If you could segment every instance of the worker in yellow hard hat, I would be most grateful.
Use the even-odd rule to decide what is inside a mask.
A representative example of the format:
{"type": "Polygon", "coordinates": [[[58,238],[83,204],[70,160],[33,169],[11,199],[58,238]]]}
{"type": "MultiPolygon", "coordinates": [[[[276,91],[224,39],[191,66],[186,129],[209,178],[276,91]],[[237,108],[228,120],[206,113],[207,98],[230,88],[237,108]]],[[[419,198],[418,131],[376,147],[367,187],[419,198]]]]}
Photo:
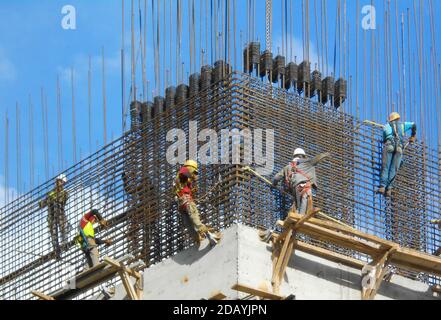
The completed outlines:
{"type": "Polygon", "coordinates": [[[103,239],[97,238],[95,234],[95,230],[93,225],[97,222],[102,226],[106,228],[108,227],[107,220],[104,219],[98,210],[94,209],[85,214],[81,219],[78,228],[78,234],[75,238],[75,242],[81,249],[85,255],[86,260],[85,269],[86,270],[95,266],[99,264],[99,256],[98,245],[104,244],[108,246],[112,244],[112,239],[103,239]]]}
{"type": "Polygon", "coordinates": [[[174,185],[174,193],[177,199],[178,205],[178,209],[182,216],[183,220],[196,244],[199,245],[202,239],[208,238],[211,244],[217,244],[221,237],[221,234],[208,227],[201,222],[198,209],[193,197],[193,194],[197,191],[196,184],[198,177],[198,165],[196,161],[192,160],[187,160],[182,168],[180,168],[176,177],[174,185]]]}
{"type": "Polygon", "coordinates": [[[65,213],[65,208],[68,198],[68,192],[63,188],[67,182],[67,176],[61,173],[55,180],[55,188],[47,194],[45,199],[41,200],[39,203],[40,210],[48,206],[48,212],[47,219],[49,231],[52,243],[57,259],[61,259],[61,249],[60,247],[61,243],[67,243],[68,233],[70,228],[65,213]],[[60,242],[58,230],[61,234],[61,240],[60,242]]]}
{"type": "Polygon", "coordinates": [[[411,131],[411,136],[408,143],[414,143],[416,138],[417,128],[415,123],[411,122],[400,122],[401,117],[396,111],[390,114],[388,123],[384,126],[383,133],[383,150],[382,169],[380,181],[380,187],[377,192],[386,196],[390,197],[392,193],[392,190],[395,179],[402,162],[402,158],[404,147],[406,132],[411,131]]]}

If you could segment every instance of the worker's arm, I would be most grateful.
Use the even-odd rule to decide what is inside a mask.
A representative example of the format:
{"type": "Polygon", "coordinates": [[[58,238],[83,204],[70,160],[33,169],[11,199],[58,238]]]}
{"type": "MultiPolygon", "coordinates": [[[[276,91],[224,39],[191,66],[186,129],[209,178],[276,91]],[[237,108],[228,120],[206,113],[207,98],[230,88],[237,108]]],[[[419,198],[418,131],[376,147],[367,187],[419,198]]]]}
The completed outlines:
{"type": "Polygon", "coordinates": [[[326,158],[331,156],[332,155],[328,152],[327,152],[318,155],[309,161],[312,166],[316,166],[319,163],[326,158]]]}
{"type": "Polygon", "coordinates": [[[110,245],[112,242],[113,241],[109,239],[105,239],[95,238],[95,241],[97,245],[101,245],[105,244],[106,245],[110,245]]]}
{"type": "Polygon", "coordinates": [[[46,207],[48,202],[48,198],[46,198],[40,201],[39,202],[39,208],[42,209],[46,207]]]}
{"type": "Polygon", "coordinates": [[[283,169],[277,173],[274,177],[272,181],[273,186],[276,187],[280,182],[281,181],[284,179],[284,169],[283,169]]]}
{"type": "Polygon", "coordinates": [[[404,125],[404,131],[407,132],[411,130],[411,135],[410,142],[414,142],[417,132],[417,127],[415,123],[411,122],[405,122],[404,125]]]}

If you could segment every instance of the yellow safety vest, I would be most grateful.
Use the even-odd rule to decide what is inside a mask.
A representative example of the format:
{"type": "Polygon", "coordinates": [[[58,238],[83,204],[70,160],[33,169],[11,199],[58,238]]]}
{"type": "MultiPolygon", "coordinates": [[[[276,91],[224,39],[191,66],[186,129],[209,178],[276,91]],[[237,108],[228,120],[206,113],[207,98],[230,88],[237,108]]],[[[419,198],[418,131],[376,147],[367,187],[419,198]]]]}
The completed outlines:
{"type": "Polygon", "coordinates": [[[90,222],[89,221],[83,229],[83,231],[86,237],[91,238],[95,238],[95,235],[93,226],[94,225],[90,222]]]}

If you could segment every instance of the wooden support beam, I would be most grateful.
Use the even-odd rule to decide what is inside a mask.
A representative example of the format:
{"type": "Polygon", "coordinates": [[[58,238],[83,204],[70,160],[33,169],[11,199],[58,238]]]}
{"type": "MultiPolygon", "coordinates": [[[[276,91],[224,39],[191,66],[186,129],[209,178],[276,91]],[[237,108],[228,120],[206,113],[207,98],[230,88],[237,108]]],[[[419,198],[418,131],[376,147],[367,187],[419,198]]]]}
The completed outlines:
{"type": "Polygon", "coordinates": [[[435,285],[431,287],[432,292],[436,293],[441,294],[441,286],[439,285],[435,285]]]}
{"type": "MultiPolygon", "coordinates": [[[[292,252],[292,247],[291,243],[290,243],[293,236],[293,231],[291,228],[290,231],[289,229],[286,237],[285,237],[283,245],[280,251],[280,254],[276,257],[276,261],[275,265],[273,269],[272,279],[273,291],[278,295],[281,280],[280,275],[282,268],[282,266],[284,263],[285,256],[290,255],[292,252]]],[[[295,239],[295,234],[294,237],[295,239]]]]}
{"type": "Polygon", "coordinates": [[[253,288],[252,287],[241,284],[238,283],[231,287],[233,288],[231,289],[241,292],[266,299],[273,300],[283,300],[286,298],[285,297],[278,294],[276,294],[259,289],[253,288]]]}
{"type": "Polygon", "coordinates": [[[127,267],[121,262],[116,261],[108,257],[104,257],[104,262],[113,267],[118,268],[118,273],[121,279],[128,296],[132,300],[140,300],[142,296],[142,287],[140,284],[141,279],[142,279],[141,275],[137,272],[127,267]],[[130,281],[130,276],[134,277],[136,280],[135,286],[140,288],[135,289],[135,288],[130,281]]]}
{"type": "Polygon", "coordinates": [[[132,300],[139,300],[139,298],[133,286],[130,281],[130,277],[126,271],[122,270],[118,271],[124,287],[127,293],[128,297],[132,300]]]}
{"type": "MultiPolygon", "coordinates": [[[[324,228],[339,232],[375,243],[381,245],[385,250],[394,247],[396,244],[393,242],[383,239],[379,237],[362,232],[357,230],[353,228],[348,228],[344,226],[331,221],[327,221],[311,217],[309,220],[310,223],[324,228]]],[[[302,218],[302,215],[295,214],[290,217],[294,220],[297,221],[302,218]]]]}
{"type": "Polygon", "coordinates": [[[137,279],[139,279],[141,276],[139,272],[137,272],[126,266],[121,262],[119,262],[109,257],[105,257],[103,260],[105,263],[116,268],[122,268],[131,276],[137,279]]]}
{"type": "Polygon", "coordinates": [[[313,204],[312,197],[309,195],[308,200],[307,208],[308,206],[307,213],[303,216],[297,221],[293,220],[292,217],[297,215],[297,213],[290,211],[286,220],[285,219],[284,227],[285,229],[281,235],[281,236],[276,239],[276,242],[283,241],[283,245],[281,251],[275,259],[275,263],[273,263],[273,267],[272,284],[274,293],[278,294],[280,289],[280,284],[282,280],[286,270],[286,268],[292,255],[294,251],[294,244],[296,240],[297,229],[298,230],[310,219],[317,213],[320,212],[320,209],[314,209],[313,204]]]}
{"type": "Polygon", "coordinates": [[[296,241],[294,245],[296,250],[308,253],[337,263],[360,270],[364,267],[365,263],[363,261],[326,249],[300,241],[296,241]]]}
{"type": "Polygon", "coordinates": [[[226,294],[225,296],[222,292],[218,291],[212,295],[208,300],[222,300],[226,298],[226,294]]]}
{"type": "Polygon", "coordinates": [[[55,300],[54,298],[48,295],[41,293],[37,291],[31,291],[32,294],[37,297],[41,300],[55,300]]]}
{"type": "Polygon", "coordinates": [[[362,282],[362,300],[373,300],[377,292],[380,287],[384,277],[386,275],[388,263],[393,253],[397,251],[397,248],[393,248],[374,259],[369,265],[374,268],[375,272],[375,279],[370,280],[375,282],[370,283],[370,288],[365,288],[362,282]]]}

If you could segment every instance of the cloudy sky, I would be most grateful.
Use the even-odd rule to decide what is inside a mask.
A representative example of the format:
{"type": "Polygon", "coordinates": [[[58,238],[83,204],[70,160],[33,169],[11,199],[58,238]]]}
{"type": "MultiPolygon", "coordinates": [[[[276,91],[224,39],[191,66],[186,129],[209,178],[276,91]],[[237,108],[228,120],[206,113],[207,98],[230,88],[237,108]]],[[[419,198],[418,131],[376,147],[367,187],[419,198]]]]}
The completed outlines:
{"type": "MultiPolygon", "coordinates": [[[[6,184],[12,196],[27,191],[72,165],[74,161],[84,157],[104,145],[104,126],[102,72],[102,56],[104,50],[107,114],[107,142],[120,136],[122,132],[121,57],[122,36],[121,0],[29,0],[11,1],[1,0],[0,5],[0,169],[0,207],[4,201],[6,184]],[[76,11],[76,30],[66,30],[61,25],[66,15],[61,12],[66,5],[72,5],[76,11]],[[43,101],[47,101],[48,163],[48,175],[45,169],[44,129],[42,91],[43,101]],[[61,145],[58,144],[57,76],[60,80],[61,94],[61,145]],[[88,109],[88,84],[89,58],[91,62],[91,118],[88,109]],[[74,79],[75,113],[73,118],[71,75],[74,79]],[[76,136],[74,154],[73,125],[76,136]],[[6,163],[8,168],[7,181],[5,176],[6,163]],[[89,118],[92,130],[89,135],[89,118]],[[6,160],[6,145],[9,153],[6,160]]],[[[348,1],[326,0],[326,12],[322,7],[323,0],[309,0],[310,20],[310,61],[324,63],[324,52],[328,51],[327,73],[335,72],[352,80],[351,98],[345,110],[364,119],[384,122],[387,112],[391,109],[381,88],[385,86],[385,13],[384,0],[371,1],[376,9],[377,30],[362,30],[362,7],[372,4],[370,0],[348,1]],[[338,42],[338,5],[340,1],[342,18],[346,12],[346,27],[341,30],[347,34],[345,42],[338,42]],[[375,70],[371,70],[371,53],[376,51],[374,64],[375,70]],[[358,34],[358,65],[355,58],[358,34]],[[336,49],[345,47],[347,52],[342,54],[336,49]],[[359,95],[359,107],[355,103],[355,95],[359,95]],[[322,45],[326,37],[328,48],[322,45]],[[325,35],[321,26],[326,23],[325,35]],[[355,89],[356,78],[359,83],[355,89]]],[[[438,141],[436,126],[436,98],[439,88],[434,79],[435,70],[439,62],[441,41],[431,39],[431,28],[438,30],[441,22],[436,19],[440,14],[441,1],[422,0],[423,12],[418,11],[420,1],[404,0],[397,1],[391,0],[391,35],[389,58],[391,62],[393,102],[397,105],[400,100],[397,96],[402,87],[399,81],[398,63],[401,44],[401,23],[401,13],[405,17],[404,57],[407,62],[407,72],[418,70],[419,54],[423,53],[424,110],[425,118],[421,117],[419,93],[419,73],[415,71],[407,87],[414,86],[413,99],[404,110],[420,123],[427,123],[426,138],[435,149],[438,141]],[[421,16],[424,30],[422,39],[418,29],[421,16]],[[411,17],[408,29],[407,7],[411,17]],[[424,47],[420,50],[417,40],[422,41],[424,47]]],[[[138,92],[142,92],[139,42],[139,28],[144,26],[144,5],[147,4],[147,25],[146,62],[149,97],[163,90],[167,76],[169,83],[176,84],[176,40],[174,34],[170,39],[170,29],[176,30],[177,22],[176,16],[177,0],[135,0],[136,12],[136,29],[137,84],[138,92]],[[160,8],[160,47],[158,68],[162,85],[155,84],[154,34],[158,34],[156,13],[152,19],[152,8],[155,12],[160,8]],[[139,4],[141,11],[141,23],[139,19],[139,4]]],[[[215,0],[181,0],[182,24],[181,58],[186,76],[201,66],[201,49],[205,49],[204,61],[212,62],[216,58],[211,49],[211,32],[209,20],[215,19],[217,7],[219,27],[228,21],[222,19],[226,1],[215,0]],[[190,64],[190,8],[194,1],[196,36],[194,40],[197,52],[190,64]]],[[[273,52],[303,60],[302,35],[302,0],[273,0],[273,52]],[[282,28],[284,4],[289,11],[285,17],[292,18],[292,27],[282,28]]],[[[230,38],[236,40],[236,52],[231,46],[231,54],[240,62],[242,47],[248,37],[247,29],[249,4],[255,4],[255,25],[254,40],[265,41],[264,1],[231,0],[230,5],[236,4],[236,29],[231,25],[230,38]]],[[[125,0],[125,9],[126,101],[130,100],[130,0],[125,0]]],[[[241,63],[237,62],[236,68],[241,69],[241,63]]]]}

